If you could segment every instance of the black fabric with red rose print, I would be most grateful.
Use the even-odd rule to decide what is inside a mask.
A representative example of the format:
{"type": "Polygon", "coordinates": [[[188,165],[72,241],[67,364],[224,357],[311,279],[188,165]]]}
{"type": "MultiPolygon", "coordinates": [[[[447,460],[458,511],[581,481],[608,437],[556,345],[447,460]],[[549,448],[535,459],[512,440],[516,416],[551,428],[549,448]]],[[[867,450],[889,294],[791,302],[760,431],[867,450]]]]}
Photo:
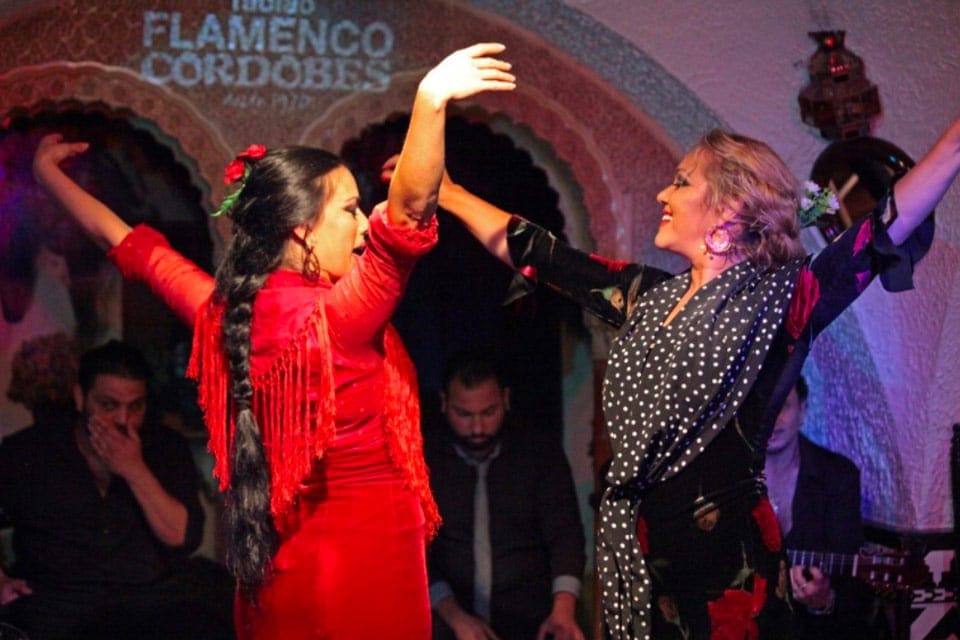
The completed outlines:
{"type": "Polygon", "coordinates": [[[857,224],[816,255],[764,272],[745,262],[733,266],[702,287],[668,326],[662,323],[689,285],[689,272],[674,276],[646,266],[608,262],[565,246],[548,232],[516,217],[507,229],[512,260],[529,285],[535,278],[563,293],[605,321],[621,328],[610,352],[604,389],[604,410],[614,455],[606,480],[610,485],[600,502],[596,562],[606,624],[610,638],[790,638],[792,626],[780,548],[770,549],[769,518],[764,518],[765,490],[758,478],[763,466],[763,448],[776,415],[800,372],[814,337],[848,306],[878,273],[888,291],[911,288],[912,266],[925,254],[933,235],[930,218],[901,247],[893,246],[879,220],[887,204],[884,198],[872,216],[857,224]],[[646,539],[637,539],[639,517],[646,539]]]}

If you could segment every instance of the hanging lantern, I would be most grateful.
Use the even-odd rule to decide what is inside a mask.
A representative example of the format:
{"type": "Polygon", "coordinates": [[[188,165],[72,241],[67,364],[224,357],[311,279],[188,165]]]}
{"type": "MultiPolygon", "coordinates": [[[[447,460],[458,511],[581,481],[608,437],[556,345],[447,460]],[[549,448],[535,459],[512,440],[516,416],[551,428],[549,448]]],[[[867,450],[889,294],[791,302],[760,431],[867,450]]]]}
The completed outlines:
{"type": "Polygon", "coordinates": [[[830,140],[842,140],[869,135],[870,119],[881,112],[877,87],[866,78],[862,59],[844,47],[845,31],[821,31],[808,33],[817,42],[818,48],[808,62],[810,82],[800,93],[798,98],[802,121],[819,129],[823,137],[830,140]]]}

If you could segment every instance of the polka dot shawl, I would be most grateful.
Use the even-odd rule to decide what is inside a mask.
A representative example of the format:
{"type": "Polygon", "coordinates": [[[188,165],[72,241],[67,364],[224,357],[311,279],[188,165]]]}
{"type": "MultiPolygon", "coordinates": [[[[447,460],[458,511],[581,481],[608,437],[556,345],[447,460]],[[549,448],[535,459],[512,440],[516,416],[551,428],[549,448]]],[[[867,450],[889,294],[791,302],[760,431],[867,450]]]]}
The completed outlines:
{"type": "Polygon", "coordinates": [[[662,323],[690,284],[688,272],[667,280],[644,293],[611,348],[604,391],[604,405],[614,456],[607,479],[611,485],[601,501],[599,516],[597,566],[606,622],[614,638],[649,637],[649,580],[634,529],[640,500],[645,489],[678,473],[697,457],[735,414],[752,387],[785,314],[802,261],[797,261],[776,270],[762,271],[745,262],[728,269],[702,287],[668,326],[662,323]]]}

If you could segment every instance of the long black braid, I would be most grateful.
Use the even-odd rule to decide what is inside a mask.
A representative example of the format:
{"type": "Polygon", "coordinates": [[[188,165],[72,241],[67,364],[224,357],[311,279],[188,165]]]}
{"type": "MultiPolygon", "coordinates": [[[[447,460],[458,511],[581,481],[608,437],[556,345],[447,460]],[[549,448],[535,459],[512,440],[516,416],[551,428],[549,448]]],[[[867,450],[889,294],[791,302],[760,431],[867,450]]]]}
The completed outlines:
{"type": "Polygon", "coordinates": [[[226,505],[226,518],[229,535],[226,561],[244,596],[251,600],[265,577],[270,561],[278,546],[278,535],[270,514],[270,475],[259,425],[252,410],[253,388],[250,375],[250,333],[254,299],[270,274],[280,264],[287,241],[297,226],[313,222],[325,200],[325,181],[321,178],[344,163],[336,156],[320,149],[292,146],[272,150],[254,163],[236,202],[227,213],[233,223],[233,237],[216,275],[215,294],[224,307],[222,322],[223,344],[231,376],[230,392],[235,406],[235,429],[232,442],[230,487],[226,505]]]}

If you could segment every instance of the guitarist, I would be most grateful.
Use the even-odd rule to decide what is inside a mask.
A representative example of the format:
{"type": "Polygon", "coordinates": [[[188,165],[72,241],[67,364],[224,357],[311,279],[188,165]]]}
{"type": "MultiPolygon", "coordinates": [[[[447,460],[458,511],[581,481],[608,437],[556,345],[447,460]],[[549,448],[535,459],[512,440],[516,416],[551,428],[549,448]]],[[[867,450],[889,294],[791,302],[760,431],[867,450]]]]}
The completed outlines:
{"type": "MultiPolygon", "coordinates": [[[[786,400],[768,442],[765,473],[770,498],[780,523],[786,549],[856,554],[863,543],[860,507],[860,470],[847,458],[816,445],[799,432],[806,413],[808,387],[802,376],[786,400]]],[[[866,584],[851,577],[829,576],[816,567],[796,565],[790,568],[789,579],[802,638],[819,640],[877,638],[876,626],[873,620],[873,596],[866,584]]]]}

